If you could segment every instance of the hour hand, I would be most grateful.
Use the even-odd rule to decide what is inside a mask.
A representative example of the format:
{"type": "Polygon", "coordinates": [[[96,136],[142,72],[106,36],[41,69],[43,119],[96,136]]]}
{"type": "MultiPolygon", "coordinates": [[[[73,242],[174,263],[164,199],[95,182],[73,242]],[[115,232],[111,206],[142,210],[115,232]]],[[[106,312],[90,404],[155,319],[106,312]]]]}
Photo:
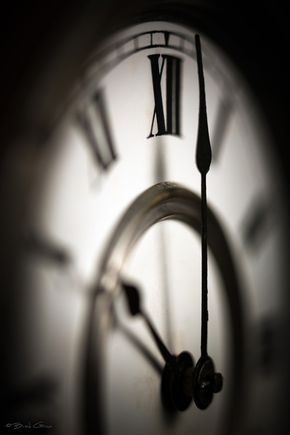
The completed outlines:
{"type": "Polygon", "coordinates": [[[142,300],[140,291],[136,285],[122,280],[121,282],[121,286],[124,292],[129,312],[133,317],[138,315],[142,317],[146,324],[164,360],[168,364],[174,363],[175,359],[174,355],[172,355],[164,343],[148,315],[144,310],[142,306],[142,300]]]}

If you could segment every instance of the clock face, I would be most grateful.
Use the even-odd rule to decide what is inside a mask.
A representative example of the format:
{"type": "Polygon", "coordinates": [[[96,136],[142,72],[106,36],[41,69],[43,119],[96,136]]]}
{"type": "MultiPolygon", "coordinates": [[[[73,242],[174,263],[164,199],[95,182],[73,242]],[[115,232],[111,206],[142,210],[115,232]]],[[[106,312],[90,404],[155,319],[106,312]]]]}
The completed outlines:
{"type": "MultiPolygon", "coordinates": [[[[243,80],[222,51],[201,34],[209,130],[212,148],[212,164],[207,179],[208,206],[227,242],[239,286],[228,291],[236,296],[230,297],[225,287],[232,272],[220,266],[223,250],[213,243],[208,259],[208,351],[224,378],[223,388],[206,410],[200,410],[192,403],[185,412],[169,412],[161,397],[161,381],[164,361],[143,319],[129,315],[124,295],[116,283],[123,279],[136,283],[142,294],[142,304],[172,354],[177,355],[184,351],[190,352],[196,363],[200,356],[201,300],[201,227],[185,222],[188,216],[199,213],[199,201],[193,202],[186,218],[176,218],[173,203],[148,221],[148,209],[157,203],[162,207],[160,195],[175,183],[200,198],[200,175],[194,161],[198,123],[199,93],[194,30],[170,22],[147,22],[126,29],[113,36],[89,60],[73,94],[71,107],[39,161],[40,173],[34,192],[35,208],[26,231],[22,286],[25,290],[16,330],[23,343],[23,371],[13,374],[16,385],[29,385],[45,378],[52,385],[49,399],[38,400],[37,406],[28,399],[22,415],[46,418],[57,433],[80,434],[84,427],[82,409],[85,379],[83,371],[88,350],[96,362],[95,373],[89,377],[97,401],[87,405],[95,416],[93,424],[103,426],[108,434],[140,434],[146,432],[156,434],[225,433],[226,421],[233,412],[237,413],[240,433],[271,433],[275,411],[272,398],[278,393],[281,380],[275,362],[274,341],[282,302],[281,281],[283,218],[283,203],[269,135],[243,80]],[[243,366],[245,379],[244,392],[237,391],[233,337],[238,326],[246,338],[243,366]],[[238,301],[243,324],[233,324],[233,300],[238,301]],[[115,285],[107,284],[106,268],[112,261],[115,285]],[[134,225],[139,236],[131,239],[128,234],[134,225]],[[233,399],[233,390],[236,398],[235,410],[231,411],[229,401],[233,399]],[[94,344],[87,344],[87,329],[94,344]],[[148,196],[148,190],[153,186],[153,194],[148,196]],[[239,400],[246,402],[239,408],[239,400]]],[[[208,238],[214,239],[214,226],[208,238]]]]}

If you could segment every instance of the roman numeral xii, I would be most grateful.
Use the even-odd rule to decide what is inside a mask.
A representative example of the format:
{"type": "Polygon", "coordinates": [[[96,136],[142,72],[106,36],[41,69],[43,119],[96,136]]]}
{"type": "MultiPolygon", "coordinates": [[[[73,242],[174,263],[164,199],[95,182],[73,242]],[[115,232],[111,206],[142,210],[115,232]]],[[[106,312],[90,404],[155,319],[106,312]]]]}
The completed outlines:
{"type": "Polygon", "coordinates": [[[150,132],[147,138],[163,135],[180,135],[180,100],[181,78],[181,71],[182,59],[177,57],[166,54],[154,54],[148,56],[151,67],[152,80],[154,99],[154,108],[151,125],[150,132]]]}

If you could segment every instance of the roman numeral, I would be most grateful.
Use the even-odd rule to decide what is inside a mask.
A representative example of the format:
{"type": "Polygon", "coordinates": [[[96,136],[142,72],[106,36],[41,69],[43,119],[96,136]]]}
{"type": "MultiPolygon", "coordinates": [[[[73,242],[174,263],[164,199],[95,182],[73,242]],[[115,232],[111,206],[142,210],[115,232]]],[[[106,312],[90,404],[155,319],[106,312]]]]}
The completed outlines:
{"type": "Polygon", "coordinates": [[[72,263],[72,259],[69,253],[63,248],[57,245],[53,242],[38,234],[31,232],[24,237],[24,246],[30,254],[34,254],[41,258],[60,266],[68,266],[72,263]]]}
{"type": "Polygon", "coordinates": [[[92,151],[98,165],[102,170],[107,170],[116,159],[116,154],[112,138],[104,97],[102,91],[97,91],[92,97],[86,107],[81,110],[78,114],[78,120],[81,127],[82,131],[86,138],[86,140],[92,151]]]}
{"type": "Polygon", "coordinates": [[[270,233],[273,223],[272,209],[270,204],[261,194],[260,197],[256,197],[250,205],[246,215],[242,224],[242,232],[244,241],[247,246],[252,249],[258,250],[266,239],[270,233]]]}
{"type": "Polygon", "coordinates": [[[153,86],[154,100],[155,104],[151,124],[150,132],[147,138],[164,135],[180,135],[180,100],[181,78],[181,63],[182,59],[166,54],[154,54],[148,56],[151,66],[152,82],[153,86]]]}

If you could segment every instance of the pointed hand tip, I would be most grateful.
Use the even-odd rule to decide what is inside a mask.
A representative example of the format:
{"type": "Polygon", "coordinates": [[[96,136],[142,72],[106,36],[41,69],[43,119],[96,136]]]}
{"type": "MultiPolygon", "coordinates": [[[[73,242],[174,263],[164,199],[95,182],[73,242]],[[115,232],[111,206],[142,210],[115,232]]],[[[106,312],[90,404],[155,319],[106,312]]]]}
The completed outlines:
{"type": "Polygon", "coordinates": [[[141,302],[140,293],[136,286],[133,285],[129,283],[122,281],[121,284],[123,289],[126,296],[127,305],[130,313],[133,317],[141,313],[141,302]]]}

